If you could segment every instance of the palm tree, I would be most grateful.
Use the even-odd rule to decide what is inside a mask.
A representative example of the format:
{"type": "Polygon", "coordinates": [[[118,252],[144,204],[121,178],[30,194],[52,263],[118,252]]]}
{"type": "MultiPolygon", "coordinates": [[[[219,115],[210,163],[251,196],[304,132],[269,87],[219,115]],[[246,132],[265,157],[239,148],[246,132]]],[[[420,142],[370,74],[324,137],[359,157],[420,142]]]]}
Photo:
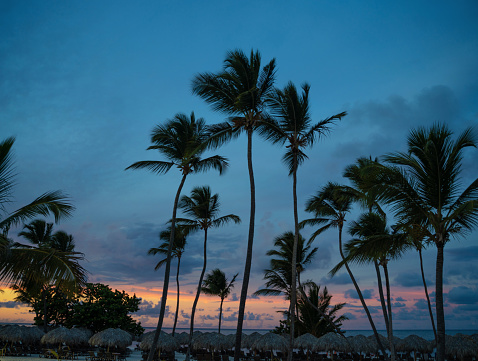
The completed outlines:
{"type": "Polygon", "coordinates": [[[221,331],[221,324],[223,304],[224,299],[228,297],[234,286],[235,279],[238,275],[237,272],[229,283],[227,279],[225,273],[220,270],[221,269],[216,268],[207,274],[202,284],[201,291],[206,294],[211,295],[219,296],[221,300],[220,304],[219,319],[218,333],[222,332],[221,331]]]}
{"type": "Polygon", "coordinates": [[[86,271],[77,262],[84,259],[84,254],[79,252],[74,251],[75,244],[72,236],[63,231],[58,231],[52,235],[53,224],[37,219],[25,225],[19,235],[29,241],[33,246],[16,243],[12,244],[12,252],[37,248],[38,251],[42,251],[49,255],[44,258],[47,259],[52,255],[70,267],[75,279],[67,275],[62,276],[56,275],[52,277],[43,277],[42,266],[37,269],[39,273],[35,280],[24,279],[20,284],[14,286],[15,292],[21,295],[27,294],[31,298],[41,298],[43,302],[44,317],[43,322],[44,332],[48,332],[47,308],[48,310],[47,294],[53,284],[58,288],[68,293],[76,293],[86,281],[86,271]]]}
{"type": "MultiPolygon", "coordinates": [[[[379,214],[372,212],[361,214],[357,222],[352,222],[349,232],[352,236],[358,237],[348,242],[345,246],[347,257],[347,262],[366,263],[382,266],[385,278],[387,297],[387,308],[383,297],[381,294],[381,302],[389,341],[392,360],[395,360],[396,355],[393,342],[393,329],[390,286],[388,268],[388,263],[390,259],[397,259],[410,247],[406,233],[391,232],[388,228],[385,219],[379,214]]],[[[334,268],[333,273],[339,268],[334,268]]]]}
{"type": "Polygon", "coordinates": [[[338,316],[337,314],[345,305],[345,303],[340,303],[332,306],[331,304],[332,295],[328,293],[327,286],[320,292],[320,286],[313,282],[307,282],[304,286],[305,290],[304,293],[307,300],[304,299],[304,295],[301,295],[298,299],[298,310],[297,321],[298,325],[297,334],[304,334],[309,333],[316,337],[320,337],[330,332],[334,332],[336,328],[340,328],[342,326],[342,322],[348,319],[345,315],[338,316]],[[327,315],[329,318],[323,318],[322,313],[327,315]],[[332,321],[335,326],[330,325],[330,320],[332,321]],[[323,312],[321,313],[317,312],[317,308],[323,312]]]}
{"type": "Polygon", "coordinates": [[[8,213],[6,205],[12,201],[15,175],[12,171],[14,167],[12,149],[16,138],[10,137],[0,142],[0,281],[11,286],[21,286],[50,280],[61,279],[78,285],[85,281],[85,272],[77,262],[82,258],[74,254],[66,255],[47,247],[34,247],[15,244],[9,239],[8,234],[10,228],[38,216],[45,216],[53,215],[56,223],[62,218],[69,217],[74,209],[65,195],[61,191],[46,192],[27,205],[8,213]]]}
{"type": "MultiPolygon", "coordinates": [[[[271,140],[275,143],[287,143],[287,151],[282,159],[289,169],[289,173],[293,178],[293,201],[294,223],[294,244],[291,267],[292,271],[292,279],[295,279],[297,252],[297,246],[299,234],[298,206],[297,195],[297,172],[298,166],[304,162],[307,156],[304,152],[305,147],[311,147],[318,138],[328,133],[332,124],[346,115],[346,112],[339,113],[313,124],[309,110],[309,93],[310,87],[307,83],[302,86],[302,93],[300,96],[293,82],[289,82],[283,90],[276,89],[271,98],[270,102],[270,106],[272,118],[268,119],[268,126],[262,129],[267,139],[271,140]]],[[[294,329],[296,294],[296,284],[294,281],[291,286],[291,331],[289,339],[289,345],[288,360],[292,361],[292,353],[294,341],[294,329]]]]}
{"type": "Polygon", "coordinates": [[[250,186],[250,214],[247,251],[238,314],[234,360],[239,361],[244,314],[252,261],[255,217],[255,187],[252,160],[252,137],[254,130],[260,127],[263,121],[262,113],[266,101],[272,93],[275,76],[275,59],[271,60],[267,65],[261,68],[261,57],[259,52],[252,51],[249,58],[240,50],[235,50],[227,53],[223,70],[217,74],[209,73],[198,74],[193,80],[193,93],[199,96],[212,105],[214,110],[220,111],[230,116],[229,120],[212,128],[213,137],[210,144],[219,145],[245,132],[247,136],[247,158],[250,186]]]}
{"type": "MultiPolygon", "coordinates": [[[[174,336],[178,318],[179,310],[180,285],[179,284],[179,272],[180,268],[181,258],[184,252],[186,244],[186,236],[183,231],[181,227],[176,226],[174,242],[173,243],[171,257],[173,258],[177,258],[178,261],[176,277],[177,291],[177,298],[176,309],[172,333],[173,337],[174,336]]],[[[159,261],[155,267],[155,270],[158,270],[161,266],[167,262],[167,255],[169,247],[169,243],[171,230],[171,227],[168,228],[160,233],[159,238],[164,241],[159,247],[155,248],[151,248],[148,252],[149,255],[154,255],[159,254],[166,255],[166,258],[159,261]]]]}
{"type": "Polygon", "coordinates": [[[460,236],[473,229],[478,223],[478,178],[474,180],[461,192],[462,186],[460,176],[464,149],[468,147],[477,147],[477,142],[472,128],[468,128],[458,136],[456,140],[452,139],[453,133],[445,124],[435,124],[428,129],[422,127],[412,130],[407,139],[408,151],[389,154],[383,158],[389,166],[378,167],[380,173],[378,177],[377,188],[381,193],[381,199],[391,205],[400,225],[408,226],[417,225],[423,228],[426,233],[426,238],[433,242],[437,248],[436,271],[436,304],[437,326],[437,361],[443,361],[445,357],[445,323],[443,301],[443,257],[444,247],[451,237],[460,236]]]}
{"type": "Polygon", "coordinates": [[[231,214],[219,217],[218,216],[220,206],[218,194],[212,195],[210,186],[196,187],[191,191],[191,196],[182,196],[178,206],[186,216],[191,218],[178,218],[177,221],[183,227],[186,234],[204,229],[203,267],[199,279],[195,300],[194,300],[191,314],[189,340],[188,345],[189,345],[186,360],[189,361],[194,325],[194,321],[195,313],[207,264],[207,242],[208,230],[211,228],[216,228],[228,223],[233,222],[237,224],[240,223],[240,219],[237,215],[231,214]]]}
{"type": "Polygon", "coordinates": [[[174,166],[178,167],[182,174],[181,180],[177,190],[173,206],[171,222],[171,231],[166,263],[161,306],[158,322],[151,349],[148,355],[147,361],[152,361],[156,348],[157,343],[161,330],[165,312],[169,282],[172,247],[174,242],[175,234],[176,213],[181,191],[186,179],[189,174],[197,173],[206,171],[212,168],[218,170],[221,175],[228,164],[225,158],[217,155],[203,159],[200,158],[205,149],[205,142],[208,138],[208,130],[203,118],[196,119],[194,113],[191,113],[190,117],[179,113],[163,124],[155,126],[151,134],[151,142],[154,144],[147,148],[150,150],[158,150],[161,154],[167,158],[167,161],[140,161],[133,164],[125,169],[146,169],[158,174],[165,174],[174,166]]]}
{"type": "MultiPolygon", "coordinates": [[[[292,271],[290,267],[292,259],[295,237],[293,232],[288,231],[275,238],[274,243],[274,249],[267,251],[266,255],[276,257],[270,259],[270,268],[265,270],[264,279],[267,280],[265,288],[257,290],[253,295],[284,295],[287,300],[290,300],[292,287],[292,271]]],[[[300,235],[297,249],[296,276],[300,281],[300,275],[304,270],[306,265],[311,263],[318,249],[317,247],[312,248],[312,240],[307,241],[300,235]]],[[[289,313],[292,306],[290,303],[289,308],[289,313]]]]}

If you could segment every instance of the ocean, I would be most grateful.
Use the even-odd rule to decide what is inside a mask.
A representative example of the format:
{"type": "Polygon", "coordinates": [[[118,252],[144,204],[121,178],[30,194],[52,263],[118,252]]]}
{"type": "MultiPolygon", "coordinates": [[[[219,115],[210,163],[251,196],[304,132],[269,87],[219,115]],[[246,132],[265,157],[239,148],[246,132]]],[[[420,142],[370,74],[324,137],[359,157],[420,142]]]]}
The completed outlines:
{"type": "MultiPolygon", "coordinates": [[[[434,338],[433,330],[419,330],[416,329],[412,330],[394,330],[393,332],[395,337],[404,338],[413,334],[421,337],[427,340],[433,340],[434,338]]],[[[355,336],[360,334],[366,336],[374,335],[372,330],[343,330],[346,336],[355,336]]],[[[467,335],[470,335],[478,333],[478,330],[446,330],[446,335],[454,335],[459,333],[467,335]]],[[[263,334],[271,331],[267,329],[244,329],[243,332],[245,334],[249,334],[256,332],[263,334]]],[[[196,331],[207,332],[217,332],[217,328],[214,329],[210,328],[195,328],[196,331]]],[[[221,333],[225,335],[233,334],[237,331],[234,329],[221,329],[221,333]]],[[[185,332],[189,332],[189,328],[176,328],[177,333],[185,332]]],[[[145,332],[153,331],[156,329],[153,327],[145,327],[145,332]]],[[[172,328],[163,328],[164,332],[170,333],[172,332],[172,328]]],[[[378,330],[378,333],[387,336],[386,330],[378,330]]]]}

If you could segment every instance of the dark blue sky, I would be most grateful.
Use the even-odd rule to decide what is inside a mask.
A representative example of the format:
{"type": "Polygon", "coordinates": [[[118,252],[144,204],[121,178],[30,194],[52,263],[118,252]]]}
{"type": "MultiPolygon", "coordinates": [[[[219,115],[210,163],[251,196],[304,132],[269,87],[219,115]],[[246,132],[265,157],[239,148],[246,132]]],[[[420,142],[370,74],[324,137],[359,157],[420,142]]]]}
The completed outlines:
{"type": "MultiPolygon", "coordinates": [[[[478,5],[475,0],[450,2],[314,1],[246,1],[242,2],[150,1],[0,1],[0,136],[16,136],[15,151],[17,182],[14,203],[8,206],[11,211],[46,191],[60,189],[70,195],[77,209],[73,217],[56,226],[73,234],[79,251],[85,252],[91,279],[139,293],[150,303],[144,317],[157,305],[162,274],[152,272],[156,259],[146,256],[146,250],[157,244],[157,235],[169,218],[179,176],[175,169],[161,178],[144,171],[123,171],[135,161],[160,158],[152,151],[147,151],[151,128],[176,114],[194,112],[211,124],[224,120],[191,92],[191,79],[199,72],[220,70],[228,49],[260,50],[264,62],[277,58],[277,86],[282,87],[289,81],[311,84],[311,115],[316,121],[345,110],[348,114],[327,137],[308,151],[309,159],[299,171],[299,201],[301,205],[328,181],[343,182],[342,169],[360,156],[377,156],[404,149],[410,128],[444,122],[457,133],[478,122],[478,5]]],[[[230,170],[222,177],[214,173],[189,177],[183,192],[187,195],[194,186],[209,184],[213,191],[220,194],[223,212],[239,214],[244,224],[211,232],[209,268],[220,267],[229,274],[242,273],[249,210],[245,139],[241,138],[215,152],[230,158],[230,170]]],[[[257,220],[252,292],[262,285],[262,270],[269,264],[265,254],[278,234],[292,229],[291,180],[280,160],[284,151],[255,137],[253,150],[257,190],[257,220]]],[[[448,328],[478,327],[478,292],[476,286],[477,233],[449,243],[445,260],[448,328]]],[[[421,307],[423,292],[418,283],[418,256],[412,253],[391,265],[399,329],[413,324],[427,329],[426,310],[421,307]]],[[[330,280],[326,274],[338,260],[335,232],[317,239],[318,255],[305,277],[327,286],[337,299],[357,304],[348,278],[341,274],[330,280]]],[[[202,260],[195,256],[202,248],[199,235],[191,237],[181,271],[186,290],[193,291],[202,260]]],[[[465,153],[462,183],[469,184],[477,175],[478,153],[474,149],[465,153]]],[[[249,327],[268,327],[277,323],[277,314],[251,308],[249,327]]],[[[369,291],[370,297],[377,298],[372,269],[364,267],[357,270],[363,288],[369,291]]],[[[435,252],[431,249],[425,253],[427,276],[433,284],[435,252]]],[[[364,324],[359,314],[350,307],[353,329],[364,324]]],[[[232,318],[238,303],[232,300],[227,316],[232,318]]],[[[0,296],[0,305],[10,307],[8,295],[0,296]]],[[[204,316],[204,325],[215,323],[204,316]]],[[[25,317],[22,312],[9,319],[25,317]]]]}

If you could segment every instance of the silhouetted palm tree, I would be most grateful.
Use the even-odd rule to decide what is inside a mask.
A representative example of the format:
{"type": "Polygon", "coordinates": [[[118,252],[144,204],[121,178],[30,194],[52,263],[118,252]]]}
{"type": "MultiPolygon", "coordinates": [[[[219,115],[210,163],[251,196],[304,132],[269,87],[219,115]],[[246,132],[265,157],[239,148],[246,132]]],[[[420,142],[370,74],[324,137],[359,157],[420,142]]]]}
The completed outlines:
{"type": "Polygon", "coordinates": [[[228,297],[234,286],[234,283],[238,274],[235,274],[229,283],[227,279],[225,273],[220,270],[221,269],[216,268],[207,274],[202,284],[201,291],[206,294],[211,295],[219,296],[221,300],[220,304],[219,319],[218,333],[222,332],[221,331],[221,324],[223,304],[224,299],[228,297]]]}
{"type": "Polygon", "coordinates": [[[162,124],[155,127],[152,132],[151,137],[152,146],[148,147],[149,150],[158,150],[162,155],[166,157],[167,161],[138,161],[125,169],[146,169],[158,174],[166,174],[174,165],[182,172],[182,177],[178,188],[176,194],[173,206],[171,222],[171,231],[166,263],[160,314],[158,319],[158,323],[151,348],[147,361],[152,361],[155,352],[158,339],[161,331],[166,305],[170,271],[171,256],[175,230],[176,214],[178,204],[181,191],[187,176],[190,174],[207,171],[212,168],[218,170],[221,174],[228,164],[226,158],[216,155],[205,159],[201,159],[201,155],[205,150],[205,142],[209,136],[207,127],[203,118],[196,119],[194,113],[191,113],[190,118],[183,114],[177,114],[171,119],[162,124]]]}
{"type": "Polygon", "coordinates": [[[407,139],[408,147],[407,152],[401,152],[389,154],[383,158],[390,166],[379,168],[378,191],[382,192],[381,199],[391,204],[400,225],[409,226],[416,224],[426,230],[426,238],[433,242],[437,248],[436,273],[436,285],[437,345],[437,361],[443,361],[445,357],[445,323],[443,301],[443,253],[445,244],[454,236],[459,236],[473,229],[478,223],[478,178],[473,180],[463,191],[460,176],[464,149],[468,147],[477,147],[477,141],[472,128],[468,128],[453,141],[453,133],[446,125],[436,124],[427,129],[422,127],[411,131],[407,139]]]}
{"type": "Polygon", "coordinates": [[[186,234],[200,230],[204,230],[204,240],[203,267],[200,276],[196,295],[192,309],[190,323],[189,344],[186,360],[189,361],[194,325],[194,321],[195,313],[207,264],[207,244],[208,230],[211,228],[216,228],[231,222],[240,223],[240,219],[237,215],[231,214],[219,217],[218,216],[220,206],[218,194],[212,195],[209,186],[195,187],[191,192],[191,196],[182,196],[178,206],[186,216],[191,218],[178,218],[177,221],[183,228],[186,234]]]}
{"type": "MultiPolygon", "coordinates": [[[[310,87],[307,83],[302,86],[302,94],[299,94],[294,84],[289,82],[283,90],[276,89],[270,100],[270,112],[272,117],[267,120],[268,126],[261,129],[266,138],[276,143],[286,143],[288,148],[283,158],[283,160],[289,170],[289,174],[293,176],[293,201],[294,223],[294,244],[291,263],[292,275],[292,279],[295,279],[297,253],[297,246],[299,234],[298,205],[297,194],[297,172],[298,166],[304,162],[307,156],[304,152],[306,147],[311,147],[318,138],[328,133],[332,124],[346,115],[346,112],[339,113],[318,122],[313,123],[309,111],[309,93],[310,87]]],[[[292,284],[290,301],[291,305],[291,330],[289,340],[289,346],[288,359],[291,361],[294,342],[294,329],[296,294],[296,289],[297,285],[294,281],[292,284]]]]}
{"type": "Polygon", "coordinates": [[[267,65],[261,68],[261,57],[259,52],[252,51],[249,58],[240,50],[235,50],[227,53],[223,71],[216,74],[210,73],[203,73],[196,76],[193,80],[193,93],[199,96],[212,106],[214,110],[223,112],[231,117],[228,121],[212,127],[213,136],[210,145],[220,145],[243,132],[247,134],[247,158],[250,186],[250,197],[251,201],[247,251],[238,314],[234,360],[239,361],[244,314],[251,267],[254,234],[255,212],[255,188],[252,161],[252,136],[254,131],[260,127],[263,121],[262,114],[266,101],[272,93],[275,74],[275,59],[271,60],[267,65]]]}
{"type": "MultiPolygon", "coordinates": [[[[172,333],[174,337],[178,318],[180,301],[180,293],[179,274],[180,268],[181,258],[184,252],[186,244],[186,236],[183,231],[181,227],[176,226],[174,240],[171,253],[171,258],[177,258],[178,262],[176,275],[177,293],[177,298],[175,315],[172,333]]],[[[155,248],[151,248],[148,252],[149,255],[154,255],[159,254],[166,255],[166,258],[159,261],[155,267],[155,270],[158,270],[161,266],[167,262],[167,255],[169,247],[169,243],[171,230],[171,227],[169,227],[160,233],[159,238],[164,241],[160,246],[155,248]]]]}

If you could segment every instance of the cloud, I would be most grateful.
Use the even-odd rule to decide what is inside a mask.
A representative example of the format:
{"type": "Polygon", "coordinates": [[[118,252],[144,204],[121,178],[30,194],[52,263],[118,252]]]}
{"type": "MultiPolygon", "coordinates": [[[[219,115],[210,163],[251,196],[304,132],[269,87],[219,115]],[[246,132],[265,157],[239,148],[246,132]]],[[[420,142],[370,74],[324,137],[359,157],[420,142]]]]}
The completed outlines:
{"type": "Polygon", "coordinates": [[[447,301],[453,304],[467,305],[478,304],[478,290],[475,288],[471,288],[464,286],[459,286],[451,289],[448,293],[447,297],[447,301]]]}
{"type": "MultiPolygon", "coordinates": [[[[350,289],[344,292],[344,297],[346,298],[355,299],[359,299],[359,297],[357,291],[354,289],[350,289]]],[[[362,295],[364,299],[370,299],[374,298],[374,290],[372,289],[363,289],[365,290],[361,290],[362,295]]]]}
{"type": "Polygon", "coordinates": [[[0,308],[17,308],[24,307],[25,305],[21,303],[13,301],[8,301],[4,302],[0,302],[0,308]]]}
{"type": "MultiPolygon", "coordinates": [[[[405,287],[423,287],[423,285],[422,278],[420,273],[412,272],[403,272],[401,273],[400,273],[395,277],[394,282],[398,285],[405,287]]],[[[427,286],[433,285],[435,283],[434,282],[426,278],[427,286]]]]}
{"type": "Polygon", "coordinates": [[[332,277],[328,276],[324,277],[321,278],[320,283],[326,285],[328,284],[341,285],[351,284],[352,282],[350,276],[346,273],[339,273],[341,274],[337,274],[332,277]]]}
{"type": "MultiPolygon", "coordinates": [[[[153,301],[143,300],[142,300],[138,311],[134,314],[140,316],[158,317],[158,316],[160,312],[161,302],[157,302],[156,305],[153,301]]],[[[169,317],[170,313],[169,310],[169,306],[166,306],[165,313],[165,317],[169,317]]]]}
{"type": "Polygon", "coordinates": [[[350,320],[355,320],[358,318],[355,315],[349,312],[345,312],[347,313],[342,314],[350,320]]]}
{"type": "Polygon", "coordinates": [[[471,247],[445,249],[446,257],[450,259],[450,261],[463,262],[476,261],[478,258],[478,246],[469,246],[471,247]]]}

